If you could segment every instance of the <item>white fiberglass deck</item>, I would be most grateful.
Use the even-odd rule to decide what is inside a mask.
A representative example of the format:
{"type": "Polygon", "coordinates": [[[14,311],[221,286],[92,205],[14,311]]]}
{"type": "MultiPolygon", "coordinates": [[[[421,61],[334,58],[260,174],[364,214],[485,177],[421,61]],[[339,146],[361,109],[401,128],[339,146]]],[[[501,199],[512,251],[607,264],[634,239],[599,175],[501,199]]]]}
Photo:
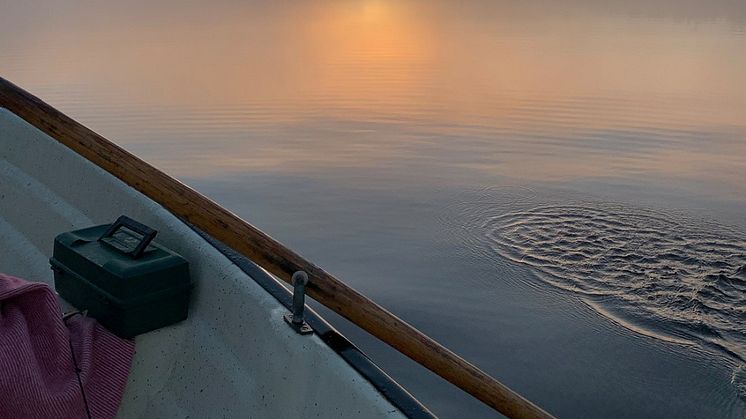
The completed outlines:
{"type": "Polygon", "coordinates": [[[158,241],[180,253],[189,261],[193,279],[196,283],[188,320],[177,325],[136,337],[136,353],[119,417],[346,417],[403,417],[401,413],[368,382],[317,337],[296,335],[281,319],[286,309],[212,246],[163,208],[6,110],[0,107],[0,271],[31,280],[53,283],[48,261],[51,255],[54,237],[60,232],[114,221],[119,215],[126,214],[158,230],[158,241]]]}

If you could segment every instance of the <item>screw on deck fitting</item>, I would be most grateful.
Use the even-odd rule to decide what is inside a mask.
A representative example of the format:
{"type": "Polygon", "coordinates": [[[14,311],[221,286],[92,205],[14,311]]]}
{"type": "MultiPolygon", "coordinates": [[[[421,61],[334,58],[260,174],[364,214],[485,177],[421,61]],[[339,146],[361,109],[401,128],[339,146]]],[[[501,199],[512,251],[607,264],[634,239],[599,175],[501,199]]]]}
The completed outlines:
{"type": "Polygon", "coordinates": [[[284,320],[299,334],[309,334],[313,332],[312,328],[304,321],[305,295],[305,287],[309,280],[308,275],[302,271],[298,271],[293,274],[291,281],[293,286],[293,294],[292,313],[283,316],[284,320]]]}

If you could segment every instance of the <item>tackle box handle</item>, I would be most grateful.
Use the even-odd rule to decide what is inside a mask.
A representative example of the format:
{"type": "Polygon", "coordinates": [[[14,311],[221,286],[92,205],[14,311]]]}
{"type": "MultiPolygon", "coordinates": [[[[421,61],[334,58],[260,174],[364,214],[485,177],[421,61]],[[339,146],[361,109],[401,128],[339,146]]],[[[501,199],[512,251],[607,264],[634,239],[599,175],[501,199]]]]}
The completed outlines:
{"type": "Polygon", "coordinates": [[[126,216],[122,215],[110,226],[98,240],[101,241],[111,236],[122,227],[124,227],[143,236],[137,246],[131,252],[125,252],[135,259],[139,258],[147,247],[157,234],[157,231],[145,225],[126,216]]]}

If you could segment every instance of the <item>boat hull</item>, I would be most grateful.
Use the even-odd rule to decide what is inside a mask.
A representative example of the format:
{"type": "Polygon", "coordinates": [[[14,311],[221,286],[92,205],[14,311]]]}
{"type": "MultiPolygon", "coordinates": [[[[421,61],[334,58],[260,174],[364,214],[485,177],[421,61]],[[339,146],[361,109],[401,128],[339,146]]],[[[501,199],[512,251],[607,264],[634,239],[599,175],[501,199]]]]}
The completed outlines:
{"type": "Polygon", "coordinates": [[[316,335],[301,336],[286,325],[282,317],[287,311],[282,304],[202,236],[162,207],[5,109],[0,108],[0,249],[0,271],[32,280],[54,283],[48,262],[56,233],[108,222],[125,214],[157,229],[159,241],[189,259],[195,287],[188,318],[185,322],[136,337],[137,351],[120,411],[120,417],[402,417],[403,413],[374,386],[316,335]]]}

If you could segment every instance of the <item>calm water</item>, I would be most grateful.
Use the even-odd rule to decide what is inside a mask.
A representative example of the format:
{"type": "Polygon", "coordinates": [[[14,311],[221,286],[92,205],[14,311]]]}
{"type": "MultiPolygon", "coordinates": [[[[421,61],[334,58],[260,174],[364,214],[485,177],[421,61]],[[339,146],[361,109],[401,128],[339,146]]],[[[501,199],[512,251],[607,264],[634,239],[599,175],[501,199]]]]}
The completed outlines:
{"type": "MultiPolygon", "coordinates": [[[[739,1],[477,1],[455,2],[363,0],[273,3],[173,1],[99,2],[90,1],[0,2],[0,74],[43,98],[100,133],[208,195],[292,247],[560,417],[746,417],[746,58],[746,3],[739,1]]],[[[443,417],[491,417],[490,411],[330,314],[335,323],[406,387],[443,417]]]]}

